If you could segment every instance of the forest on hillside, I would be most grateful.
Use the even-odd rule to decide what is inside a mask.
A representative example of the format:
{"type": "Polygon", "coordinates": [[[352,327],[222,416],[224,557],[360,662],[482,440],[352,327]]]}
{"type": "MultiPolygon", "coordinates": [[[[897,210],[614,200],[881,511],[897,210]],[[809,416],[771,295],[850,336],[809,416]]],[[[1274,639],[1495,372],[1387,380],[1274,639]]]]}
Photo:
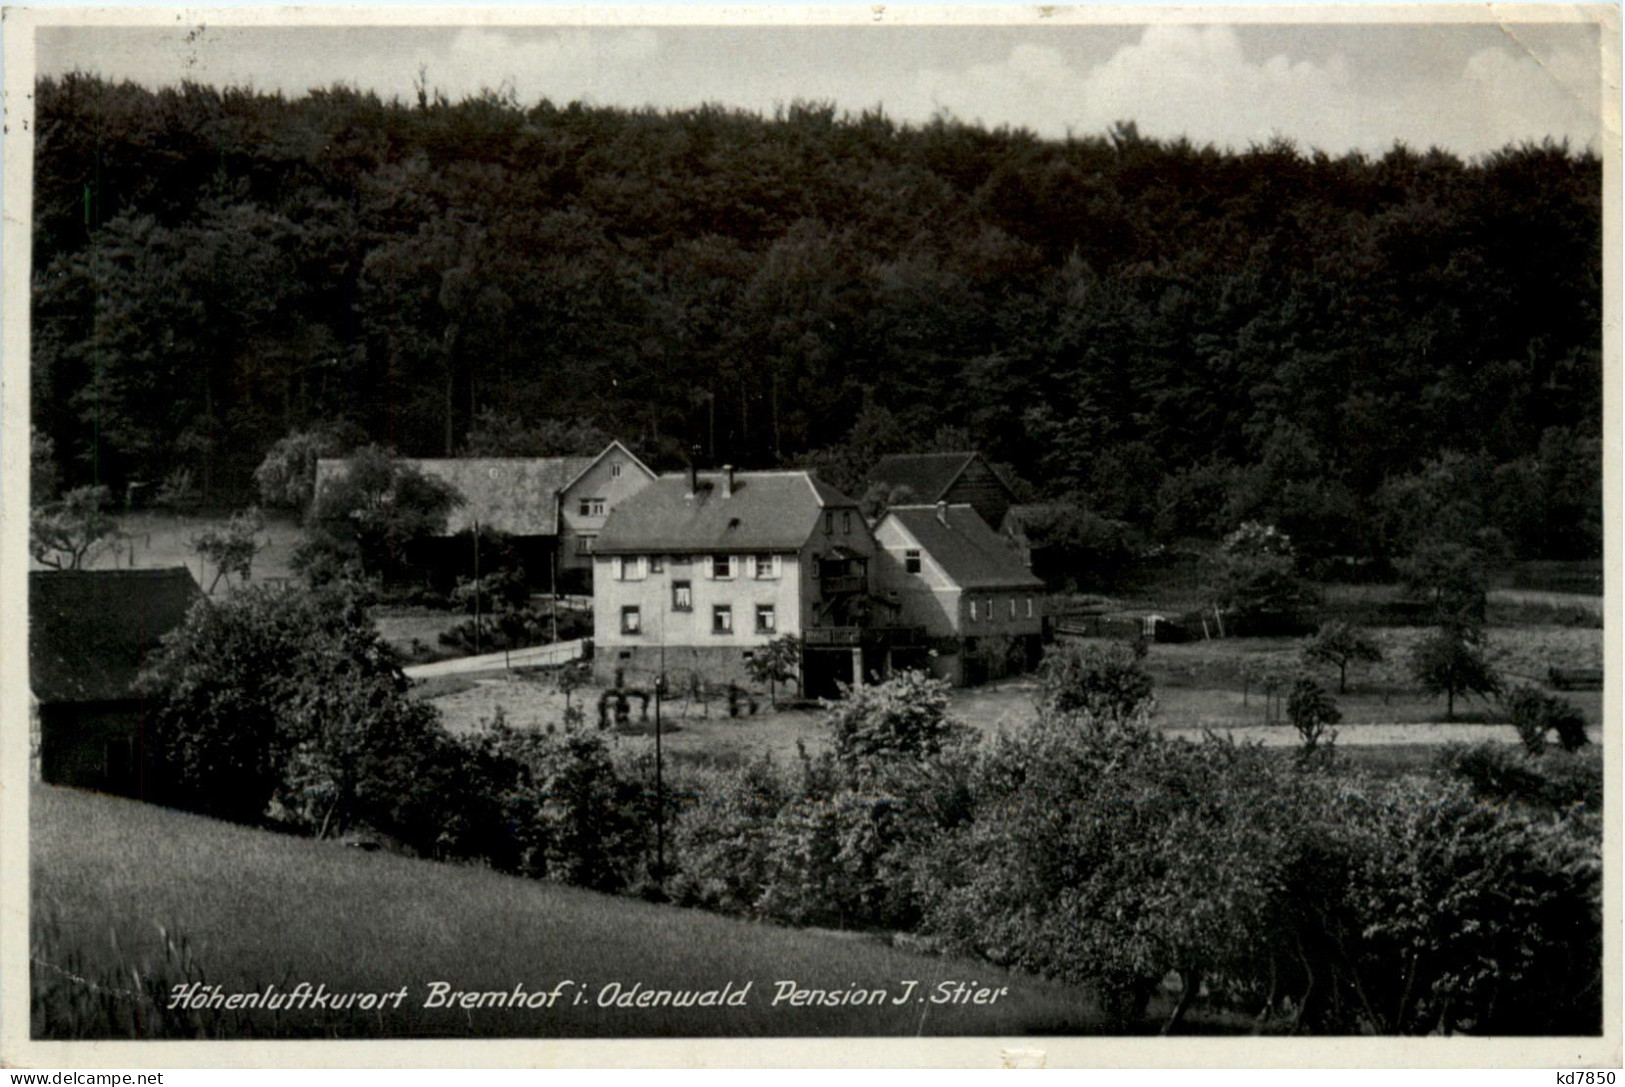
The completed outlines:
{"type": "Polygon", "coordinates": [[[408,103],[338,87],[295,97],[193,85],[158,92],[76,73],[36,84],[31,408],[61,486],[156,484],[184,471],[216,507],[254,501],[253,468],[288,433],[336,423],[409,456],[493,450],[540,421],[618,436],[656,464],[814,465],[845,487],[881,452],[975,446],[1009,471],[1026,498],[1064,499],[1163,539],[1221,536],[1246,519],[1281,525],[1309,554],[1378,556],[1401,549],[1421,520],[1447,516],[1523,558],[1589,558],[1601,555],[1602,166],[1596,154],[1551,143],[1510,147],[1469,162],[1438,150],[1332,157],[1279,142],[1238,151],[1142,137],[1132,123],[1063,141],[943,119],[916,126],[802,102],[771,118],[712,106],[672,113],[517,101],[499,91],[454,102],[426,89],[408,103]]]}

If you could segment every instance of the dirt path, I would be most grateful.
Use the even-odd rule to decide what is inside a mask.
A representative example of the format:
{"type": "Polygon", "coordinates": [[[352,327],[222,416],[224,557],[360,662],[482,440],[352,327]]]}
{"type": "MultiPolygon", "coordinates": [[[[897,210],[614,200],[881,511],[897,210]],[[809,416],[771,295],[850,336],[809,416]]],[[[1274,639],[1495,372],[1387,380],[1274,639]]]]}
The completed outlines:
{"type": "MultiPolygon", "coordinates": [[[[1337,747],[1433,745],[1456,743],[1472,744],[1481,742],[1518,743],[1518,736],[1509,724],[1428,723],[1424,724],[1358,724],[1337,726],[1337,747]]],[[[1260,743],[1266,747],[1295,746],[1299,743],[1298,733],[1289,725],[1272,727],[1256,726],[1213,729],[1217,735],[1230,737],[1239,743],[1260,743]]],[[[1200,740],[1204,730],[1193,728],[1169,728],[1168,735],[1200,740]]],[[[1587,732],[1593,743],[1602,743],[1602,731],[1594,726],[1587,732]]]]}

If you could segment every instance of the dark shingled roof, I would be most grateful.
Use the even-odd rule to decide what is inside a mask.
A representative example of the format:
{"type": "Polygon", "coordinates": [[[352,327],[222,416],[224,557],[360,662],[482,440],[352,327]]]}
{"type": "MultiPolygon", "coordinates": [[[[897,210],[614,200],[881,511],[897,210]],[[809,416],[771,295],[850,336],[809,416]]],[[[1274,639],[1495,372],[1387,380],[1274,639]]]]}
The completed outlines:
{"type": "Polygon", "coordinates": [[[797,551],[807,542],[825,508],[855,508],[851,499],[803,470],[778,472],[736,472],[733,495],[725,497],[725,473],[701,471],[699,490],[691,494],[688,473],[664,475],[613,508],[593,548],[598,553],[654,553],[772,551],[797,551]]]}
{"type": "Polygon", "coordinates": [[[130,689],[147,654],[158,647],[161,637],[180,625],[191,605],[203,595],[186,567],[158,569],[63,571],[31,571],[29,575],[29,631],[30,685],[40,703],[114,701],[132,697],[130,689]]]}
{"type": "Polygon", "coordinates": [[[946,525],[939,521],[936,506],[893,506],[882,519],[895,518],[961,589],[1022,589],[1041,590],[1045,584],[1024,567],[1016,552],[983,521],[970,505],[953,504],[946,508],[946,525]]]}
{"type": "Polygon", "coordinates": [[[936,502],[978,454],[971,452],[952,452],[954,453],[899,454],[883,456],[870,473],[867,485],[883,484],[889,489],[907,487],[915,499],[921,502],[936,502]]]}
{"type": "MultiPolygon", "coordinates": [[[[553,536],[558,534],[557,493],[599,458],[595,457],[401,459],[401,463],[415,467],[425,474],[451,484],[462,496],[465,504],[450,511],[446,532],[450,536],[469,529],[477,518],[483,530],[487,528],[517,536],[553,536]]],[[[347,469],[347,460],[323,458],[317,463],[316,494],[347,469]]]]}

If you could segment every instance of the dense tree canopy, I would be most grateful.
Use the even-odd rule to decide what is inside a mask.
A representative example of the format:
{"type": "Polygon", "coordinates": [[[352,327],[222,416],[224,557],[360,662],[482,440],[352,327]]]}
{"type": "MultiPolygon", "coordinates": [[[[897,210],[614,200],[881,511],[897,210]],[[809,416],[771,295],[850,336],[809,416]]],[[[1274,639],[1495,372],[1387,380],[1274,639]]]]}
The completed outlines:
{"type": "Polygon", "coordinates": [[[412,105],[338,88],[294,98],[192,85],[156,92],[77,74],[39,81],[35,205],[34,418],[54,447],[64,486],[157,481],[187,466],[210,503],[249,501],[253,470],[282,436],[340,418],[409,456],[513,446],[497,419],[586,419],[669,465],[698,446],[702,459],[758,467],[836,456],[858,419],[888,417],[887,448],[926,448],[950,426],[1050,499],[1076,495],[1096,514],[1167,534],[1221,535],[1246,519],[1279,525],[1307,557],[1390,552],[1416,527],[1406,513],[1443,473],[1463,481],[1458,511],[1526,555],[1593,556],[1600,549],[1601,167],[1596,155],[1551,145],[1512,147],[1469,163],[1437,150],[1331,157],[1278,143],[1232,152],[1140,137],[1132,126],[1057,142],[943,119],[921,127],[799,103],[772,119],[710,107],[672,113],[427,95],[412,105]]]}

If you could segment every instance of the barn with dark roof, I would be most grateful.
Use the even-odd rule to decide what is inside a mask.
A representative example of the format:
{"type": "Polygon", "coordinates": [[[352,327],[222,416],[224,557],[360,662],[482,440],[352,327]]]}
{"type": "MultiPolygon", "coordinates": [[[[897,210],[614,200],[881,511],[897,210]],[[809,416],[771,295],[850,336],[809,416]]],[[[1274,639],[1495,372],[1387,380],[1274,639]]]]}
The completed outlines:
{"type": "Polygon", "coordinates": [[[202,592],[186,567],[161,569],[31,571],[29,575],[29,645],[33,773],[47,782],[139,795],[143,732],[149,707],[133,688],[142,665],[166,634],[178,627],[202,592]]]}
{"type": "MultiPolygon", "coordinates": [[[[473,573],[477,533],[486,537],[486,561],[514,561],[524,569],[533,587],[591,592],[592,555],[598,532],[614,506],[652,481],[655,473],[617,440],[595,456],[418,458],[399,461],[451,486],[463,501],[449,513],[445,530],[433,540],[418,541],[411,553],[437,581],[446,582],[453,573],[473,573]]],[[[318,495],[344,477],[350,462],[340,458],[324,458],[317,462],[315,490],[318,495]]]]}
{"type": "Polygon", "coordinates": [[[865,485],[865,492],[878,488],[882,491],[886,505],[933,505],[938,502],[970,505],[989,526],[1001,526],[1006,511],[1017,499],[1010,486],[979,452],[950,452],[943,453],[885,455],[873,468],[865,485]]]}

